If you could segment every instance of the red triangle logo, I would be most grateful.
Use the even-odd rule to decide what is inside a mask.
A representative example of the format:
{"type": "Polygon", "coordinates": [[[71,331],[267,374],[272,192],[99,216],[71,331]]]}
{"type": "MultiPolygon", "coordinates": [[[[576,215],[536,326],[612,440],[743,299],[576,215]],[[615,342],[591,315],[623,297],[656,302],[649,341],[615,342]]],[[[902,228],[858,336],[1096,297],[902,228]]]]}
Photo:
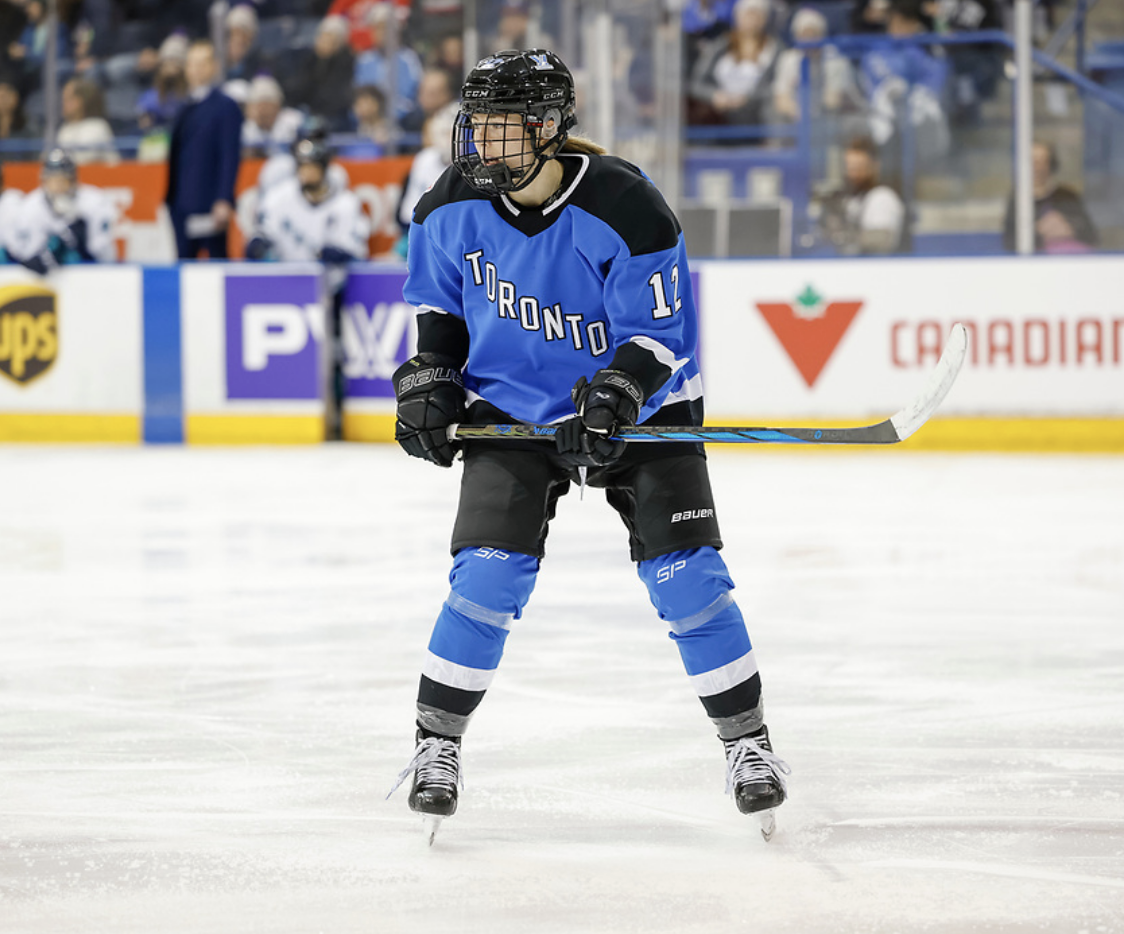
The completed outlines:
{"type": "Polygon", "coordinates": [[[791,304],[775,302],[758,302],[756,305],[809,387],[812,387],[835,350],[863,303],[859,301],[838,301],[827,304],[821,316],[811,317],[799,315],[791,304]]]}

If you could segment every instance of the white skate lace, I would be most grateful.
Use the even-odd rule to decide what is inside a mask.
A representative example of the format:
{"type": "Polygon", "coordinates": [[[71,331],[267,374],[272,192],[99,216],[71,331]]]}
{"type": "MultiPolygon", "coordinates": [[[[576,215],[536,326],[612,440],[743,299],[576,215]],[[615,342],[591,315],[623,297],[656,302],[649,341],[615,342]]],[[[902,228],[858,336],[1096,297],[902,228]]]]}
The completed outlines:
{"type": "Polygon", "coordinates": [[[417,771],[418,785],[442,787],[453,789],[459,784],[463,789],[463,780],[460,767],[460,746],[454,741],[439,737],[428,737],[419,742],[413,757],[404,770],[400,772],[393,786],[387,794],[388,799],[413,771],[417,771]]]}
{"type": "Polygon", "coordinates": [[[787,763],[763,745],[759,744],[749,735],[727,744],[727,771],[726,794],[731,795],[735,788],[743,785],[757,783],[770,783],[778,786],[787,797],[787,785],[785,776],[789,775],[791,770],[787,763]]]}

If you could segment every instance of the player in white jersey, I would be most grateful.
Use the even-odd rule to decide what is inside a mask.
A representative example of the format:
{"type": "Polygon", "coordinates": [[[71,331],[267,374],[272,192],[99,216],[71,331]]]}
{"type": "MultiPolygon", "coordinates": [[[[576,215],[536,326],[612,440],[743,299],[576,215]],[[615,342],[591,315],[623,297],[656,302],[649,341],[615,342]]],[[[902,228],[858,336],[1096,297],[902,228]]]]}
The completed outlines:
{"type": "Polygon", "coordinates": [[[357,196],[348,189],[335,189],[329,181],[330,153],[325,143],[312,139],[303,139],[294,148],[297,174],[265,192],[259,205],[252,240],[247,244],[246,253],[251,260],[320,261],[335,265],[368,258],[370,225],[357,196]]]}
{"type": "Polygon", "coordinates": [[[23,197],[14,213],[13,229],[6,241],[11,258],[37,273],[44,274],[61,265],[77,263],[112,262],[117,259],[113,231],[116,213],[108,196],[98,187],[78,183],[76,166],[63,149],[54,149],[45,158],[41,172],[41,186],[23,197]]]}
{"type": "Polygon", "coordinates": [[[328,289],[330,293],[330,337],[334,345],[332,352],[333,370],[327,425],[328,438],[339,438],[342,426],[342,406],[345,384],[342,368],[343,353],[340,341],[343,287],[346,283],[348,263],[369,257],[370,223],[357,196],[347,188],[337,189],[330,182],[330,152],[325,142],[308,137],[295,144],[293,152],[297,167],[296,176],[278,184],[265,193],[257,210],[254,234],[245,250],[250,260],[319,261],[325,264],[328,289]]]}
{"type": "MultiPolygon", "coordinates": [[[[14,189],[4,190],[0,194],[0,265],[12,262],[9,250],[9,246],[15,226],[15,219],[24,196],[23,192],[14,189]]],[[[2,189],[2,175],[0,175],[0,189],[2,189]]]]}
{"type": "MultiPolygon", "coordinates": [[[[268,191],[283,182],[295,177],[297,170],[297,161],[295,157],[295,149],[303,140],[310,139],[328,144],[328,125],[319,117],[309,116],[305,120],[292,147],[285,151],[273,154],[266,160],[259,173],[257,185],[259,199],[263,198],[268,191]]],[[[350,177],[344,167],[334,162],[328,167],[328,183],[333,190],[343,190],[350,187],[350,177]]]]}

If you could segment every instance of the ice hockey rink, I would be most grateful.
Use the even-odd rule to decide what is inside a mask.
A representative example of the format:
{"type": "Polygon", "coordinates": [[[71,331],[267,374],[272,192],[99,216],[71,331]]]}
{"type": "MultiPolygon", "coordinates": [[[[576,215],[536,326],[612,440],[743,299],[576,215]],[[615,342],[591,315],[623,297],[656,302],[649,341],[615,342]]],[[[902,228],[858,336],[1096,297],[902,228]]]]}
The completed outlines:
{"type": "Polygon", "coordinates": [[[392,446],[325,445],[313,448],[0,447],[0,932],[7,934],[330,932],[796,932],[1111,933],[1124,931],[1124,457],[924,455],[902,448],[847,453],[711,447],[711,462],[726,550],[764,675],[768,725],[793,775],[771,844],[725,795],[722,751],[627,557],[624,528],[596,490],[561,501],[536,593],[512,633],[500,674],[466,738],[461,806],[429,849],[402,790],[384,797],[412,752],[412,704],[429,629],[447,590],[447,544],[459,474],[411,460],[392,446]]]}

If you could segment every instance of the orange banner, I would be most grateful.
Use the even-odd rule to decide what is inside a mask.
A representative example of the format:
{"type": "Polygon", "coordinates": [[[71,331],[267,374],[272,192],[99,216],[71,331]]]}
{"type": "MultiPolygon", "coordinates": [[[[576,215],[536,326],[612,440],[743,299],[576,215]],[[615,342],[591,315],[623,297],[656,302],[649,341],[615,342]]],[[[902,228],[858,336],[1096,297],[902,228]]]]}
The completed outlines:
{"type": "MultiPolygon", "coordinates": [[[[79,181],[105,189],[118,208],[118,252],[121,260],[143,262],[169,262],[175,260],[174,245],[164,203],[167,181],[166,163],[124,162],[114,165],[89,164],[78,167],[79,181]]],[[[412,162],[412,156],[402,156],[366,161],[338,160],[350,176],[352,189],[363,203],[372,223],[371,256],[376,258],[391,251],[401,234],[396,218],[400,195],[412,162]]],[[[253,216],[258,175],[263,164],[261,160],[242,162],[236,186],[237,217],[245,222],[253,216]]],[[[22,162],[4,164],[4,184],[6,188],[29,191],[39,186],[39,163],[22,162]]],[[[231,231],[229,246],[232,257],[241,258],[244,241],[241,227],[237,221],[231,231]]]]}

